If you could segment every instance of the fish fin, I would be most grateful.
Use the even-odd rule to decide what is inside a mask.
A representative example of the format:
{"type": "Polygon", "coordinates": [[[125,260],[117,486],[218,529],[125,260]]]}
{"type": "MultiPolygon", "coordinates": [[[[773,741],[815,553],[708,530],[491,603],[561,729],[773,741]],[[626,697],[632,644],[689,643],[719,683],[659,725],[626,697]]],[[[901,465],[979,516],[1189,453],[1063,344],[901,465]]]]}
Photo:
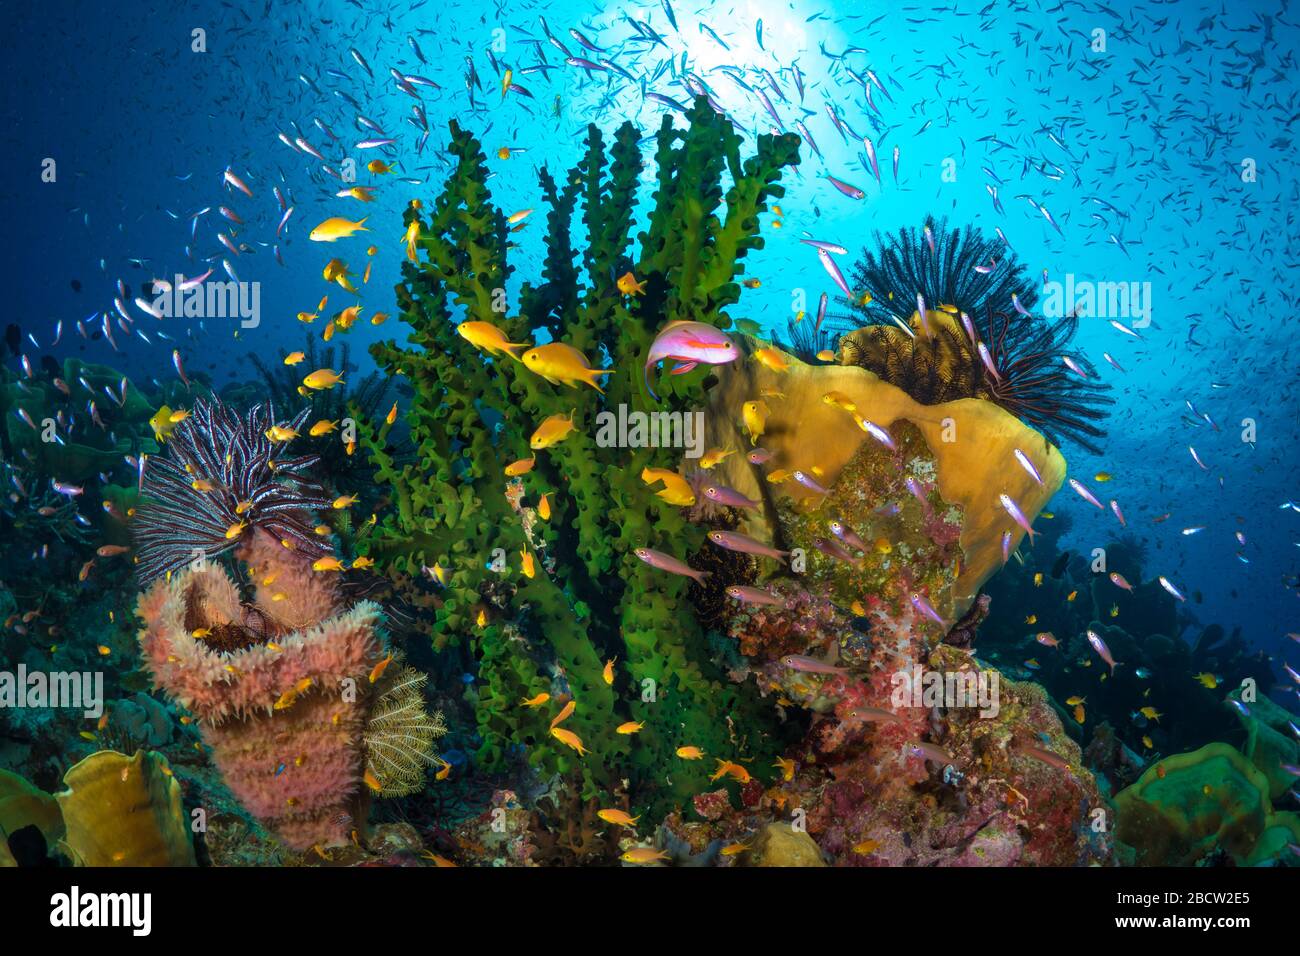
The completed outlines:
{"type": "Polygon", "coordinates": [[[656,395],[650,382],[649,372],[652,364],[648,362],[643,369],[643,380],[647,391],[652,398],[657,402],[659,401],[658,396],[656,395]]]}
{"type": "Polygon", "coordinates": [[[671,375],[680,375],[688,373],[698,366],[698,362],[692,361],[676,365],[669,373],[671,375]]]}

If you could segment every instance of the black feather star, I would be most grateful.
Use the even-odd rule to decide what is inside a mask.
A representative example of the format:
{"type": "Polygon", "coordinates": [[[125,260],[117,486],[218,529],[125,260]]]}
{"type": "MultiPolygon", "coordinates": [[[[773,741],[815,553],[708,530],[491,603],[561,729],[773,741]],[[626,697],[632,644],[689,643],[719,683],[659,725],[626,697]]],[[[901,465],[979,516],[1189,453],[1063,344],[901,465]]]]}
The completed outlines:
{"type": "Polygon", "coordinates": [[[990,400],[1044,433],[1055,444],[1067,438],[1094,452],[1105,431],[1100,425],[1113,401],[1090,362],[1067,351],[1079,325],[1074,313],[1054,320],[1032,315],[1038,294],[1014,255],[1001,239],[990,239],[970,227],[949,229],[945,221],[928,219],[922,228],[904,228],[892,235],[876,234],[877,251],[867,250],[853,271],[854,286],[871,294],[851,301],[851,314],[836,318],[842,327],[865,329],[842,338],[842,360],[861,365],[906,391],[915,400],[929,405],[961,398],[990,400]],[[948,326],[932,336],[916,336],[910,329],[911,316],[918,311],[918,295],[929,312],[940,308],[968,316],[970,328],[962,333],[948,326]],[[1083,371],[1082,376],[1065,365],[1067,356],[1083,371]],[[989,354],[987,365],[976,348],[981,342],[989,354]],[[906,331],[907,339],[900,339],[895,330],[906,331]]]}
{"type": "MultiPolygon", "coordinates": [[[[246,534],[261,529],[312,560],[330,553],[328,542],[313,532],[313,510],[329,507],[330,501],[319,484],[298,474],[318,462],[318,456],[276,457],[285,447],[268,434],[276,423],[273,405],[256,405],[243,415],[217,400],[196,400],[188,416],[171,432],[165,456],[148,460],[132,528],[138,551],[137,575],[143,584],[202,558],[211,558],[235,549],[246,534]]],[[[298,431],[311,413],[306,408],[282,428],[298,431]]]]}

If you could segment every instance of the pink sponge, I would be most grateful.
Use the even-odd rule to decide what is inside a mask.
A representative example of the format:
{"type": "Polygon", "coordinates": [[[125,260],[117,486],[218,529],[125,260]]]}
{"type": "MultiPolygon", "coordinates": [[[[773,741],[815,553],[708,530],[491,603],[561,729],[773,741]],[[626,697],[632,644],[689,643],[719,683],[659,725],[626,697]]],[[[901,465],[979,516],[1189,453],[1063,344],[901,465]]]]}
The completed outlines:
{"type": "MultiPolygon", "coordinates": [[[[371,703],[367,675],[384,654],[377,632],[382,609],[367,600],[341,613],[322,599],[322,590],[310,586],[309,571],[295,555],[260,553],[258,574],[270,574],[268,555],[282,566],[277,573],[300,584],[291,610],[292,628],[275,606],[242,605],[230,575],[214,563],[157,581],[139,600],[138,610],[146,625],[139,642],[156,685],[193,713],[226,783],[244,807],[294,849],[345,842],[353,825],[364,765],[362,733],[371,703]]],[[[263,587],[257,596],[265,600],[270,588],[263,587]]]]}

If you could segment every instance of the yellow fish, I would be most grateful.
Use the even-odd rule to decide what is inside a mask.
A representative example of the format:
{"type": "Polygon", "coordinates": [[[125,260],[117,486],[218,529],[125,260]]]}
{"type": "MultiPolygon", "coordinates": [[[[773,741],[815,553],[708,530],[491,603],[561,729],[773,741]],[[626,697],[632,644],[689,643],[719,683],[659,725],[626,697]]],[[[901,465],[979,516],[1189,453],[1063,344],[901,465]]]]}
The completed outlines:
{"type": "Polygon", "coordinates": [[[456,328],[458,334],[476,348],[489,354],[494,355],[504,352],[512,358],[519,359],[514,350],[529,348],[529,343],[511,343],[502,331],[490,323],[479,321],[467,321],[459,324],[456,328]]]}
{"type": "Polygon", "coordinates": [[[313,571],[319,572],[330,571],[343,571],[344,567],[338,558],[331,556],[319,558],[313,562],[312,567],[313,571]]]}
{"type": "Polygon", "coordinates": [[[1111,480],[1112,476],[1106,472],[1102,471],[1094,474],[1094,480],[1098,482],[1107,482],[1111,480]]]}
{"type": "Polygon", "coordinates": [[[761,400],[745,402],[742,408],[743,423],[749,433],[752,444],[757,444],[758,439],[764,434],[769,410],[767,404],[761,400]]]}
{"type": "Polygon", "coordinates": [[[867,840],[856,844],[851,848],[853,853],[857,855],[869,855],[879,848],[880,844],[877,840],[867,840]]]}
{"type": "Polygon", "coordinates": [[[1086,697],[1078,696],[1077,695],[1069,698],[1064,702],[1069,706],[1076,706],[1085,702],[1086,702],[1086,697]]]}
{"type": "Polygon", "coordinates": [[[416,243],[420,236],[420,220],[414,219],[409,225],[403,237],[406,247],[406,255],[409,262],[416,262],[416,243]]]}
{"type": "Polygon", "coordinates": [[[1143,744],[1146,749],[1154,749],[1154,743],[1149,735],[1145,735],[1141,738],[1143,744]]]}
{"type": "Polygon", "coordinates": [[[363,224],[367,217],[355,222],[339,217],[330,217],[322,222],[310,232],[309,237],[310,241],[325,242],[333,242],[339,239],[349,237],[359,231],[368,231],[363,224]]]}
{"type": "Polygon", "coordinates": [[[1033,582],[1035,587],[1041,587],[1043,580],[1043,575],[1040,571],[1034,575],[1033,582]]]}
{"type": "Polygon", "coordinates": [[[707,470],[715,467],[731,455],[735,453],[735,449],[709,449],[699,460],[699,464],[700,468],[707,470]]]}
{"type": "Polygon", "coordinates": [[[1140,709],[1139,712],[1148,719],[1158,722],[1163,715],[1154,706],[1147,706],[1140,709]]]}
{"type": "Polygon", "coordinates": [[[578,752],[579,756],[585,756],[588,752],[585,748],[582,741],[578,735],[563,728],[557,727],[552,727],[550,731],[550,735],[562,743],[578,752]]]}
{"type": "Polygon", "coordinates": [[[378,793],[382,791],[382,786],[371,769],[367,768],[364,774],[363,779],[367,787],[373,792],[378,793]]]}
{"type": "Polygon", "coordinates": [[[624,811],[617,809],[602,809],[597,811],[597,817],[608,823],[635,829],[639,817],[632,817],[624,811]]]}
{"type": "Polygon", "coordinates": [[[536,573],[534,558],[531,552],[525,548],[521,549],[522,571],[525,576],[530,579],[534,578],[536,573]]]}
{"type": "Polygon", "coordinates": [[[1086,712],[1084,706],[1081,704],[1074,706],[1073,715],[1077,723],[1081,724],[1085,723],[1086,717],[1086,712]]]}
{"type": "Polygon", "coordinates": [[[332,507],[336,510],[341,510],[347,508],[356,503],[359,498],[355,495],[345,495],[337,497],[332,503],[332,507]]]}
{"type": "Polygon", "coordinates": [[[317,369],[304,378],[302,383],[310,390],[327,390],[343,382],[342,372],[336,372],[331,369],[317,369]]]}
{"type": "Polygon", "coordinates": [[[352,569],[355,570],[370,568],[374,566],[374,560],[366,556],[358,556],[352,563],[352,569]]]}
{"type": "Polygon", "coordinates": [[[675,752],[679,758],[690,760],[696,760],[701,759],[705,756],[705,752],[697,746],[685,746],[678,748],[675,752]]]}
{"type": "Polygon", "coordinates": [[[615,658],[606,662],[602,672],[602,678],[607,685],[612,685],[615,678],[613,667],[617,659],[615,658]]]}
{"type": "Polygon", "coordinates": [[[373,187],[363,186],[355,186],[348,189],[341,190],[336,193],[336,198],[353,198],[366,203],[373,202],[373,187]]]}
{"type": "Polygon", "coordinates": [[[774,762],[773,766],[780,770],[782,774],[782,779],[787,782],[793,779],[795,768],[795,764],[792,759],[784,758],[779,758],[774,762]]]}
{"type": "Polygon", "coordinates": [[[715,781],[727,775],[741,784],[747,784],[752,778],[746,768],[734,762],[715,758],[717,763],[716,772],[710,777],[710,781],[715,781]]]}
{"type": "Polygon", "coordinates": [[[823,362],[834,362],[837,358],[837,354],[833,351],[828,349],[824,349],[815,354],[817,359],[823,362]]]}
{"type": "Polygon", "coordinates": [[[507,219],[508,224],[514,225],[524,220],[533,212],[533,208],[529,207],[511,214],[507,219]]]}
{"type": "Polygon", "coordinates": [[[1037,615],[1032,614],[1025,617],[1025,624],[1032,625],[1037,623],[1037,615]]]}
{"type": "Polygon", "coordinates": [[[668,860],[669,856],[665,853],[652,847],[637,847],[624,852],[620,857],[620,861],[636,864],[644,864],[659,861],[668,860]]]}
{"type": "Polygon", "coordinates": [[[309,431],[310,437],[318,437],[327,434],[336,430],[338,422],[322,419],[313,424],[309,431]]]}
{"type": "Polygon", "coordinates": [[[1204,672],[1197,675],[1193,678],[1208,689],[1216,689],[1219,683],[1218,676],[1209,672],[1204,672]]]}
{"type": "Polygon", "coordinates": [[[523,354],[522,361],[525,366],[552,384],[576,387],[579,382],[587,384],[603,395],[603,391],[597,380],[599,376],[612,374],[613,370],[594,370],[585,355],[580,351],[561,342],[553,342],[531,349],[523,354]]]}
{"type": "Polygon", "coordinates": [[[305,358],[304,352],[300,351],[295,351],[286,356],[283,361],[283,364],[287,366],[292,366],[301,363],[305,358]]]}
{"type": "Polygon", "coordinates": [[[548,494],[543,494],[538,504],[537,509],[538,515],[544,521],[549,521],[551,516],[551,508],[548,494]]]}
{"type": "Polygon", "coordinates": [[[164,403],[149,420],[149,425],[153,430],[157,441],[161,443],[166,441],[171,435],[175,425],[171,420],[173,410],[164,403]]]}
{"type": "Polygon", "coordinates": [[[545,692],[541,692],[531,698],[521,699],[521,705],[529,707],[538,707],[550,700],[550,694],[545,692]]]}
{"type": "Polygon", "coordinates": [[[515,461],[506,466],[504,470],[505,475],[509,477],[518,477],[528,473],[533,469],[537,458],[533,455],[532,457],[515,461]]]}
{"type": "Polygon", "coordinates": [[[774,372],[786,372],[790,367],[787,358],[777,349],[769,347],[757,349],[752,356],[765,367],[774,372]]]}
{"type": "Polygon", "coordinates": [[[629,721],[619,725],[616,729],[616,733],[623,735],[631,735],[639,732],[644,726],[642,722],[629,721]]]}
{"type": "Polygon", "coordinates": [[[275,442],[287,442],[297,437],[299,433],[295,430],[291,428],[277,425],[274,425],[266,431],[266,437],[275,442]]]}
{"type": "Polygon", "coordinates": [[[381,160],[376,159],[367,163],[367,168],[370,173],[379,175],[389,173],[393,167],[381,160]]]}
{"type": "Polygon", "coordinates": [[[838,391],[832,391],[827,393],[823,396],[822,401],[829,404],[851,413],[856,413],[857,409],[856,405],[848,395],[838,391]]]}
{"type": "Polygon", "coordinates": [[[393,654],[389,652],[388,656],[378,662],[373,668],[369,674],[369,681],[372,685],[377,682],[385,671],[393,659],[393,654]]]}
{"type": "Polygon", "coordinates": [[[625,295],[639,295],[644,293],[644,283],[637,280],[633,273],[630,271],[619,277],[616,283],[619,292],[625,295]]]}
{"type": "Polygon", "coordinates": [[[567,418],[557,413],[549,416],[541,423],[530,438],[530,448],[534,450],[540,450],[548,448],[565,439],[574,429],[574,411],[571,410],[567,418]]]}
{"type": "Polygon", "coordinates": [[[681,507],[685,507],[695,504],[696,497],[688,481],[676,472],[670,469],[645,467],[641,474],[641,480],[651,487],[662,480],[664,489],[654,492],[657,496],[669,504],[681,507]]]}

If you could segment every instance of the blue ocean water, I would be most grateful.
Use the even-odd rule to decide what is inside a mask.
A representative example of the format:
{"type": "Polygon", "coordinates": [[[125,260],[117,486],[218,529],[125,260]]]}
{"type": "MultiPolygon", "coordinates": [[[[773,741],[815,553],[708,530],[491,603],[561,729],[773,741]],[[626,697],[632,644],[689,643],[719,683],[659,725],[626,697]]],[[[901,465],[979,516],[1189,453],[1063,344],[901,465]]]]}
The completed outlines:
{"type": "MultiPolygon", "coordinates": [[[[10,9],[5,37],[3,225],[10,321],[21,326],[25,351],[109,363],[138,379],[173,377],[172,350],[218,385],[252,378],[246,357],[300,348],[309,330],[294,318],[330,291],[309,228],[340,210],[342,183],[321,168],[383,157],[398,164],[391,176],[357,178],[378,187],[373,204],[346,202],[379,250],[362,297],[368,311],[397,312],[391,292],[401,260],[401,210],[412,197],[433,198],[445,171],[446,122],[454,118],[481,138],[494,164],[493,197],[507,211],[541,206],[534,168],[566,169],[577,161],[586,125],[636,121],[649,134],[671,108],[647,92],[689,103],[686,73],[705,81],[718,106],[751,134],[801,122],[811,137],[783,201],[783,225],[745,265],[760,282],[732,312],[776,331],[834,286],[802,236],[837,242],[856,254],[873,236],[936,217],[1001,233],[1031,271],[1057,281],[1136,283],[1149,290],[1149,321],[1119,316],[1140,338],[1085,315],[1075,347],[1116,390],[1101,456],[1065,443],[1071,474],[1121,505],[1130,528],[1149,545],[1148,575],[1162,574],[1204,602],[1187,605],[1203,621],[1241,627],[1250,642],[1273,654],[1297,626],[1300,502],[1297,306],[1297,14],[1287,2],[865,4],[856,2],[598,3],[277,3],[50,3],[10,9]],[[135,294],[145,279],[223,271],[224,258],[243,281],[261,284],[261,324],[237,332],[232,322],[137,319],[153,342],[118,333],[117,346],[76,336],[74,323],[113,314],[118,279],[135,294]],[[241,216],[239,256],[218,245],[223,204],[241,216]],[[397,141],[392,148],[355,149],[356,141],[381,135],[356,121],[361,114],[397,141]],[[569,64],[547,30],[576,57],[615,64],[599,72],[569,64]],[[295,209],[281,238],[275,186],[295,209]],[[403,93],[389,70],[433,81],[403,93]],[[229,167],[251,187],[252,199],[223,184],[229,167]],[[279,140],[303,137],[325,163],[279,140]],[[842,194],[826,175],[862,189],[860,200],[842,194]],[[874,175],[861,138],[872,139],[880,176],[874,175]],[[507,67],[515,88],[501,93],[507,67]]],[[[1118,526],[1065,487],[1049,507],[1075,519],[1067,544],[1082,551],[1104,545],[1118,526]]],[[[541,227],[518,232],[513,290],[539,266],[541,227]]],[[[365,344],[397,334],[397,319],[378,329],[360,322],[349,337],[354,362],[366,366],[365,344]]]]}

